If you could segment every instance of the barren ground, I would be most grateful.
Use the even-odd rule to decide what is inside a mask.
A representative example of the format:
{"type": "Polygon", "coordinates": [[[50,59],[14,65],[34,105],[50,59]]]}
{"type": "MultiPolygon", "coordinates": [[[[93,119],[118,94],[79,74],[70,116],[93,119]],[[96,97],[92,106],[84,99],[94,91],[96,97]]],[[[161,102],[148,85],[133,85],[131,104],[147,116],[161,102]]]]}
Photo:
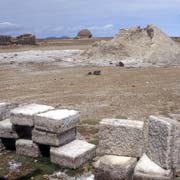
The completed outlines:
{"type": "MultiPolygon", "coordinates": [[[[35,102],[55,106],[61,108],[78,109],[81,113],[81,118],[82,122],[79,131],[89,141],[96,143],[98,129],[96,125],[100,119],[111,117],[138,119],[142,120],[153,114],[167,114],[170,112],[178,111],[180,108],[180,67],[152,68],[142,68],[138,69],[134,68],[131,69],[115,67],[60,67],[52,64],[40,63],[30,63],[17,66],[15,65],[0,65],[0,97],[1,101],[8,101],[18,103],[28,103],[35,102]],[[87,73],[96,70],[101,70],[102,74],[98,76],[90,75],[88,77],[87,73]]],[[[13,50],[5,50],[9,52],[13,50]]]]}

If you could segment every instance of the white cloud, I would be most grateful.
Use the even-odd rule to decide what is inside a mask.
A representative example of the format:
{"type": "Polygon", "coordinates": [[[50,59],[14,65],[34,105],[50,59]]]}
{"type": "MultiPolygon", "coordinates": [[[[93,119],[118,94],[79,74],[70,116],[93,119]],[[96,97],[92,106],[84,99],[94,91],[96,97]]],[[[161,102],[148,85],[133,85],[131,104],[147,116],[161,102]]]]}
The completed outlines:
{"type": "Polygon", "coordinates": [[[21,29],[22,28],[18,25],[10,22],[0,22],[0,33],[6,33],[7,31],[7,33],[16,31],[21,29]]]}

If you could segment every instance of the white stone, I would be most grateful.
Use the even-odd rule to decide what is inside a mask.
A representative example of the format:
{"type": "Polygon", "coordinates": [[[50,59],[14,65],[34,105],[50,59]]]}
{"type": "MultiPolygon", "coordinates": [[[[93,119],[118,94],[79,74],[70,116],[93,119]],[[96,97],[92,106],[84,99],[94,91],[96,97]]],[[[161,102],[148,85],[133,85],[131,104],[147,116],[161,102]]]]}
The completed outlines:
{"type": "Polygon", "coordinates": [[[78,111],[72,110],[63,109],[61,110],[54,110],[43,113],[41,113],[35,116],[35,128],[38,129],[50,132],[58,133],[62,133],[66,131],[75,127],[79,123],[80,119],[80,115],[78,111]]]}
{"type": "Polygon", "coordinates": [[[179,157],[178,151],[180,147],[180,142],[179,138],[180,134],[180,127],[177,126],[179,126],[175,120],[160,116],[156,117],[157,116],[150,116],[149,119],[149,124],[148,143],[148,149],[147,154],[150,159],[163,168],[166,169],[176,168],[178,166],[179,162],[179,157]]]}
{"type": "Polygon", "coordinates": [[[16,152],[18,155],[22,155],[32,157],[38,157],[40,154],[39,148],[37,144],[33,143],[33,141],[31,140],[20,139],[16,141],[16,152]]]}
{"type": "Polygon", "coordinates": [[[10,120],[11,119],[5,119],[7,120],[0,121],[0,138],[14,138],[14,139],[18,138],[18,136],[14,129],[12,124],[10,120]]]}
{"type": "Polygon", "coordinates": [[[57,148],[52,146],[50,150],[51,162],[58,164],[59,166],[71,168],[75,169],[79,167],[85,163],[89,160],[90,160],[95,157],[96,151],[95,153],[96,147],[96,146],[92,144],[88,143],[84,141],[79,140],[75,140],[65,145],[57,148]]]}
{"type": "Polygon", "coordinates": [[[122,156],[137,157],[141,157],[141,156],[143,152],[144,138],[143,139],[144,122],[124,119],[104,119],[100,122],[99,139],[99,153],[103,155],[105,154],[109,154],[122,156]]]}
{"type": "Polygon", "coordinates": [[[173,174],[172,170],[166,170],[162,168],[151,160],[149,158],[146,154],[143,154],[143,155],[139,161],[138,162],[135,168],[134,174],[135,178],[133,179],[138,180],[156,180],[163,180],[168,179],[168,180],[173,178],[173,174]]]}
{"type": "Polygon", "coordinates": [[[99,160],[93,164],[93,172],[95,175],[95,179],[98,180],[119,180],[132,180],[133,178],[133,174],[135,166],[136,166],[137,160],[136,158],[121,156],[110,155],[106,155],[102,157],[99,160]]]}
{"type": "Polygon", "coordinates": [[[29,105],[24,105],[16,108],[12,110],[11,111],[11,122],[16,125],[29,126],[34,126],[34,115],[35,115],[39,113],[46,112],[46,111],[54,109],[53,107],[44,105],[36,104],[27,104],[29,105]]]}
{"type": "Polygon", "coordinates": [[[0,121],[4,119],[5,117],[6,119],[6,112],[7,114],[9,104],[4,102],[2,103],[0,103],[0,121]]]}
{"type": "Polygon", "coordinates": [[[32,132],[32,140],[37,143],[46,145],[57,146],[63,145],[70,142],[76,138],[76,128],[72,128],[74,129],[71,129],[61,134],[59,134],[43,131],[35,129],[32,132]]]}

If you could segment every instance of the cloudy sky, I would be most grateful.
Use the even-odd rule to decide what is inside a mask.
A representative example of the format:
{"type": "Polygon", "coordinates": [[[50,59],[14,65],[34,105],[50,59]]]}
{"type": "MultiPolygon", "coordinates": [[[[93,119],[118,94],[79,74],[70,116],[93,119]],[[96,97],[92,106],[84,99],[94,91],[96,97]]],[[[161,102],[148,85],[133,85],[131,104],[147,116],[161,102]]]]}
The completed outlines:
{"type": "Polygon", "coordinates": [[[75,36],[79,29],[86,28],[90,29],[95,36],[114,36],[120,28],[126,28],[137,25],[145,26],[148,24],[154,24],[158,26],[169,35],[174,36],[180,36],[180,0],[0,0],[0,34],[17,35],[23,33],[32,33],[41,38],[51,36],[56,36],[60,37],[65,35],[70,36],[75,36]]]}

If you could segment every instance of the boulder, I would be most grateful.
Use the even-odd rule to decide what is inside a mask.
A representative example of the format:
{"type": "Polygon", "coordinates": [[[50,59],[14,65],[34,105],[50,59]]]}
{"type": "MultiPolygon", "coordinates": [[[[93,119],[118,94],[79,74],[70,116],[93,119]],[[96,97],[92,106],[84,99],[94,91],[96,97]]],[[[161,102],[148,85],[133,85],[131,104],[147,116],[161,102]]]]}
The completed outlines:
{"type": "Polygon", "coordinates": [[[76,37],[77,39],[88,38],[92,38],[93,35],[92,34],[88,29],[83,29],[79,31],[76,37]]]}

